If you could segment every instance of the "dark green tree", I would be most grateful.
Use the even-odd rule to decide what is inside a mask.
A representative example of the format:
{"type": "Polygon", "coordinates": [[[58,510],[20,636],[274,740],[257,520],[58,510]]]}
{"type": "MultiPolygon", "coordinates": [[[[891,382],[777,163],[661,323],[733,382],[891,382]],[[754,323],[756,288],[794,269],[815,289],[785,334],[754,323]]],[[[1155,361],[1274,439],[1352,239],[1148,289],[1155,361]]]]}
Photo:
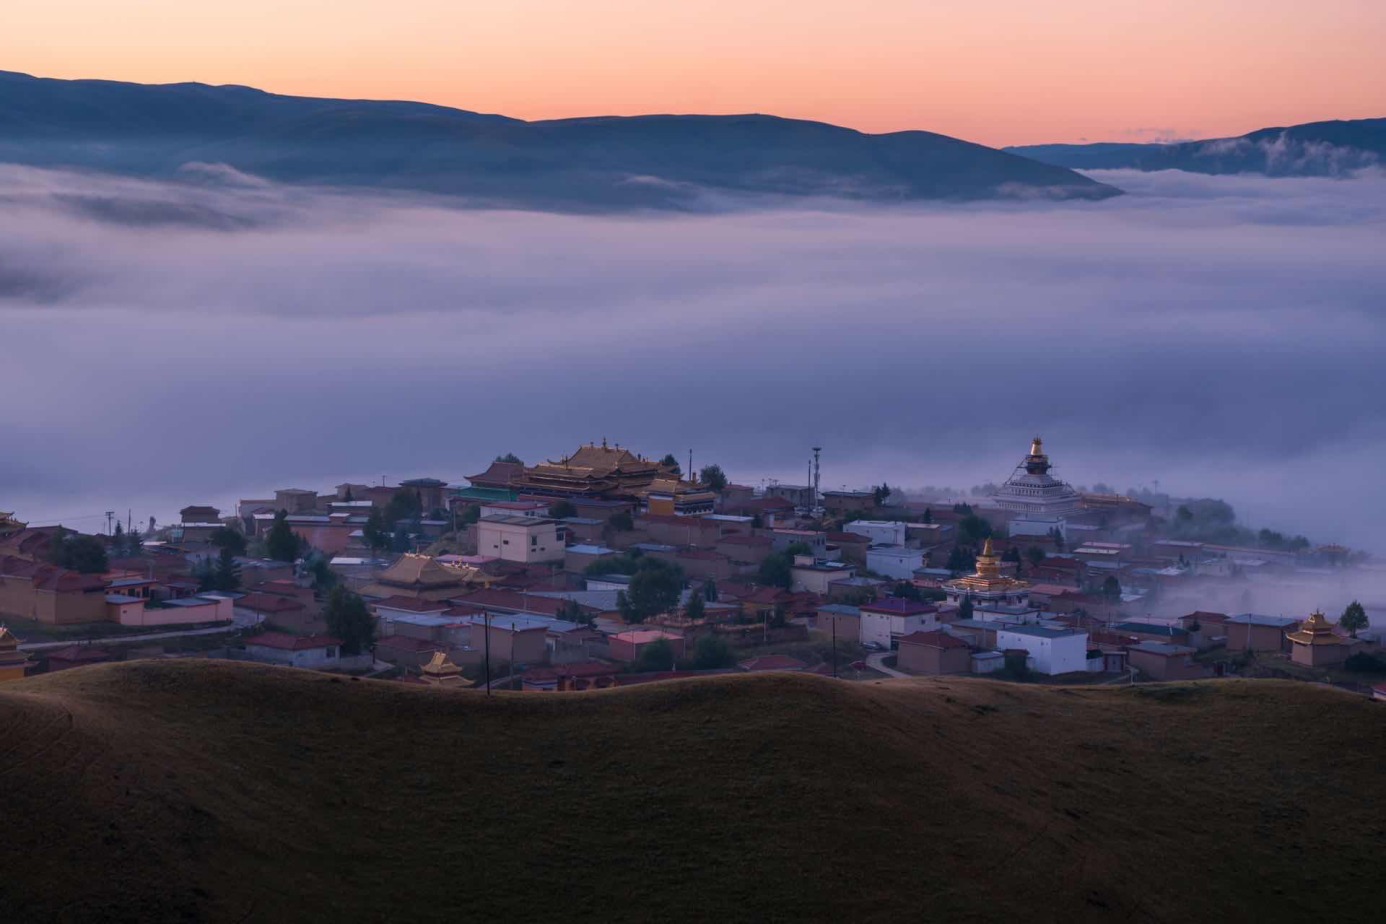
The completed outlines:
{"type": "Polygon", "coordinates": [[[975,566],[975,556],[964,547],[957,544],[951,551],[945,565],[948,570],[956,574],[971,572],[975,566]]]}
{"type": "Polygon", "coordinates": [[[702,468],[699,473],[699,481],[716,492],[724,491],[728,483],[727,477],[720,466],[715,463],[702,468]]]}
{"type": "Polygon", "coordinates": [[[1365,609],[1360,602],[1354,600],[1345,608],[1339,621],[1341,627],[1348,630],[1353,638],[1357,637],[1358,631],[1369,627],[1369,621],[1365,609]]]}
{"type": "Polygon", "coordinates": [[[673,475],[682,475],[681,468],[677,459],[671,452],[662,458],[658,464],[670,470],[673,475]]]}
{"type": "Polygon", "coordinates": [[[924,524],[933,524],[933,516],[931,508],[926,507],[919,521],[924,524]]]}
{"type": "Polygon", "coordinates": [[[232,592],[240,589],[242,583],[241,566],[236,562],[234,553],[227,547],[222,547],[219,551],[213,577],[214,589],[218,591],[232,592]]]}
{"type": "Polygon", "coordinates": [[[363,541],[372,552],[378,552],[389,548],[391,544],[391,534],[386,530],[383,518],[379,508],[373,507],[362,530],[363,541]]]}
{"type": "Polygon", "coordinates": [[[891,488],[886,483],[882,483],[880,486],[873,488],[872,493],[875,506],[881,507],[893,492],[891,488]]]}
{"type": "Polygon", "coordinates": [[[666,639],[660,638],[644,647],[637,659],[636,666],[638,671],[643,672],[672,671],[676,668],[673,648],[666,639]]]}
{"type": "Polygon", "coordinates": [[[245,556],[248,547],[246,538],[240,531],[225,527],[221,527],[212,533],[209,541],[220,550],[229,549],[234,556],[245,556]]]}
{"type": "Polygon", "coordinates": [[[266,549],[269,559],[290,563],[297,561],[302,548],[302,540],[293,531],[287,521],[287,510],[280,510],[276,515],[266,538],[266,549]]]}
{"type": "Polygon", "coordinates": [[[676,566],[654,558],[643,557],[625,592],[627,608],[621,615],[629,622],[643,622],[650,617],[673,610],[678,604],[683,584],[682,571],[676,566]]]}
{"type": "Polygon", "coordinates": [[[384,516],[386,524],[392,527],[400,521],[411,521],[419,519],[422,515],[422,503],[421,494],[416,490],[410,490],[406,488],[400,488],[392,496],[385,509],[384,516]]]}
{"type": "Polygon", "coordinates": [[[324,618],[330,633],[342,640],[341,653],[349,656],[361,654],[371,649],[375,640],[375,623],[364,600],[358,595],[338,585],[329,593],[324,618]]]}
{"type": "Polygon", "coordinates": [[[523,460],[512,452],[508,452],[503,455],[499,455],[495,458],[495,462],[520,465],[524,465],[523,460]]]}
{"type": "Polygon", "coordinates": [[[53,542],[52,561],[60,567],[86,574],[99,574],[110,570],[106,547],[98,537],[62,531],[53,542]]]}
{"type": "Polygon", "coordinates": [[[575,517],[578,515],[577,509],[571,501],[565,499],[561,499],[551,504],[548,511],[550,517],[556,519],[565,519],[575,517]]]}
{"type": "Polygon", "coordinates": [[[701,590],[695,590],[690,596],[687,604],[685,608],[685,614],[686,618],[693,621],[704,619],[706,610],[703,594],[701,590]]]}
{"type": "Polygon", "coordinates": [[[709,670],[729,667],[735,664],[737,658],[731,647],[726,640],[715,634],[711,633],[701,636],[695,645],[692,662],[693,669],[702,670],[709,670]]]}
{"type": "Polygon", "coordinates": [[[1026,558],[1032,566],[1037,566],[1045,560],[1046,555],[1043,549],[1037,546],[1030,546],[1026,551],[1026,558]]]}
{"type": "Polygon", "coordinates": [[[718,593],[716,585],[714,581],[710,579],[705,584],[703,590],[703,596],[707,602],[718,602],[718,593]]]}
{"type": "Polygon", "coordinates": [[[979,543],[993,535],[993,528],[990,522],[984,518],[973,514],[967,514],[958,523],[958,541],[963,544],[972,545],[979,543]]]}
{"type": "Polygon", "coordinates": [[[593,625],[595,621],[595,616],[575,600],[565,600],[555,613],[557,618],[575,623],[579,625],[593,625]]]}
{"type": "Polygon", "coordinates": [[[1104,580],[1102,586],[1102,595],[1110,601],[1114,602],[1120,600],[1121,594],[1121,586],[1117,577],[1113,575],[1109,575],[1104,580]]]}
{"type": "Polygon", "coordinates": [[[973,618],[974,610],[974,604],[970,595],[962,598],[959,605],[958,616],[959,620],[969,620],[973,618]]]}
{"type": "Polygon", "coordinates": [[[791,588],[793,583],[792,567],[793,559],[788,551],[771,553],[762,562],[758,570],[756,579],[758,584],[769,587],[780,587],[787,590],[791,588]]]}

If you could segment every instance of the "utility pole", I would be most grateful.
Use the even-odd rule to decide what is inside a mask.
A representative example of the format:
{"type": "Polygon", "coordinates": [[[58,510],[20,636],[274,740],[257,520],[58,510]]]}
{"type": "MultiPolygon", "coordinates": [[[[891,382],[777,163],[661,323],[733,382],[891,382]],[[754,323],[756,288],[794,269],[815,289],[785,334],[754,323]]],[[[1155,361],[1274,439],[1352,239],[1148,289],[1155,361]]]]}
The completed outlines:
{"type": "Polygon", "coordinates": [[[485,631],[484,657],[485,665],[485,673],[486,695],[491,696],[491,681],[490,658],[489,654],[490,646],[490,635],[489,610],[483,610],[483,615],[485,631]]]}
{"type": "Polygon", "coordinates": [[[819,507],[820,487],[820,456],[822,449],[819,445],[811,448],[814,454],[813,459],[812,477],[811,481],[812,489],[812,502],[811,507],[815,510],[819,507]]]}
{"type": "Polygon", "coordinates": [[[113,522],[115,515],[115,511],[106,511],[105,514],[107,521],[107,535],[111,535],[113,532],[113,522]]]}
{"type": "Polygon", "coordinates": [[[838,677],[837,666],[836,633],[836,615],[834,615],[832,623],[832,675],[835,679],[838,677]]]}

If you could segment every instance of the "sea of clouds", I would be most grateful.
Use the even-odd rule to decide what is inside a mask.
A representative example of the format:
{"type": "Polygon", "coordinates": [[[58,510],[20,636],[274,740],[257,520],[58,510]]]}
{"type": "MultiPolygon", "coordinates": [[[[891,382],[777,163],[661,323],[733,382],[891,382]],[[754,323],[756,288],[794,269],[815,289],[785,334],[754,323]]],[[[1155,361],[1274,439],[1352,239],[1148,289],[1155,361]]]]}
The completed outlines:
{"type": "Polygon", "coordinates": [[[0,165],[0,509],[90,528],[107,508],[163,519],[184,503],[230,503],[288,485],[323,488],[343,478],[435,476],[456,482],[502,451],[537,460],[604,436],[644,452],[719,463],[736,479],[803,481],[809,446],[824,446],[824,485],[967,485],[1003,479],[1039,432],[1067,480],[1226,497],[1254,524],[1386,550],[1376,524],[1386,493],[1378,473],[1386,446],[1386,178],[1300,179],[1096,172],[1129,195],[1101,203],[999,203],[870,208],[827,202],[682,215],[583,216],[464,209],[447,200],[277,186],[213,165],[192,165],[178,182],[152,182],[0,165]]]}

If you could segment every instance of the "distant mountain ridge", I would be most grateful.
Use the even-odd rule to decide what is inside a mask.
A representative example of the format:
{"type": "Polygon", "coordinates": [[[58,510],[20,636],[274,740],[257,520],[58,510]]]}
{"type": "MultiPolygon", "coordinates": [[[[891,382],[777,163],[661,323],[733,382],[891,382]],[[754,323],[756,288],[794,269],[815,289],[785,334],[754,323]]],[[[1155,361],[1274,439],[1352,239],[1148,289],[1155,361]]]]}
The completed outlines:
{"type": "Polygon", "coordinates": [[[1051,165],[1079,169],[1135,169],[1147,171],[1174,169],[1207,174],[1257,173],[1272,176],[1343,176],[1365,168],[1386,165],[1386,118],[1377,119],[1325,121],[1292,126],[1261,129],[1239,137],[1166,144],[1134,144],[1112,143],[1035,145],[1008,147],[1003,150],[1051,165]]]}
{"type": "Polygon", "coordinates": [[[484,203],[587,209],[691,207],[705,191],[794,197],[823,196],[882,202],[1008,198],[1101,199],[1120,191],[1069,170],[942,135],[919,131],[871,135],[827,124],[762,115],[597,117],[532,122],[414,102],[343,100],[282,96],[246,87],[194,84],[146,85],[94,80],[57,80],[0,71],[0,161],[40,166],[85,168],[142,176],[171,176],[188,163],[217,163],[276,181],[414,190],[467,196],[484,203]]]}

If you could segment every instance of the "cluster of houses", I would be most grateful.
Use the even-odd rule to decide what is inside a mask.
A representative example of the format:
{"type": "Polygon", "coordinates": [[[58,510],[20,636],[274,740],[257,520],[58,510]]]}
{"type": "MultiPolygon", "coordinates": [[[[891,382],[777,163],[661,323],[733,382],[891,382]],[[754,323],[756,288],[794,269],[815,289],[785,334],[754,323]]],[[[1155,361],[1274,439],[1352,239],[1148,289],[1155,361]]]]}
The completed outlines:
{"type": "Polygon", "coordinates": [[[1345,633],[1320,616],[1227,615],[1191,607],[1179,618],[1140,615],[1154,596],[1199,598],[1206,587],[1279,576],[1305,563],[1280,553],[1170,540],[1153,531],[1151,507],[1128,497],[1080,493],[1056,477],[1038,438],[1004,486],[977,506],[888,501],[879,491],[820,491],[817,485],[710,485],[605,440],[536,466],[500,460],[459,487],[431,477],[389,485],[341,484],[328,494],[294,488],[240,503],[233,516],[195,505],[135,556],[113,556],[103,575],[78,574],[48,563],[52,532],[0,519],[0,616],[56,625],[107,621],[130,627],[232,624],[249,630],[234,656],[299,667],[367,671],[391,668],[418,682],[458,686],[471,676],[518,674],[527,690],[566,690],[618,685],[655,650],[668,655],[668,667],[645,675],[676,675],[704,636],[716,636],[743,654],[741,669],[834,669],[754,649],[816,638],[877,654],[880,668],[909,674],[1133,672],[1159,681],[1211,675],[1194,655],[1211,647],[1275,654],[1315,668],[1342,663],[1353,651],[1379,648],[1380,637],[1345,633]],[[377,626],[374,651],[348,655],[324,623],[322,595],[301,567],[252,557],[238,558],[242,587],[234,592],[200,592],[190,570],[220,529],[233,528],[253,540],[264,536],[278,516],[308,546],[327,557],[336,577],[365,600],[377,626]],[[677,602],[633,625],[624,618],[633,562],[645,559],[675,566],[685,584],[677,602]],[[408,536],[410,551],[385,552],[367,527],[404,507],[414,511],[405,522],[384,522],[387,534],[408,536]]]}

